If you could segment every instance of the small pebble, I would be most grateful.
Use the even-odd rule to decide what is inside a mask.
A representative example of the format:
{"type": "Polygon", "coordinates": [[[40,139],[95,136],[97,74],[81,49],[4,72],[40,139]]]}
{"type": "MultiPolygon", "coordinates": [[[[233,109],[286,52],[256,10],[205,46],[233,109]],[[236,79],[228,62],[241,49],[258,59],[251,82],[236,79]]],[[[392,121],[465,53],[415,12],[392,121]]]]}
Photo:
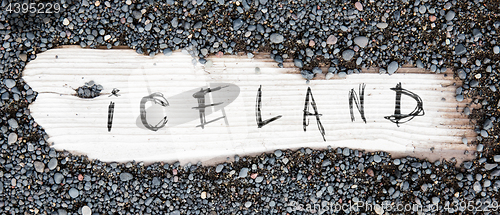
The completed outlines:
{"type": "Polygon", "coordinates": [[[493,157],[495,162],[500,162],[500,155],[494,155],[493,157]]]}
{"type": "Polygon", "coordinates": [[[121,181],[128,181],[132,179],[133,179],[133,175],[129,173],[121,173],[120,176],[119,175],[121,181]]]}
{"type": "Polygon", "coordinates": [[[378,23],[377,26],[378,28],[383,29],[387,28],[388,27],[388,23],[382,22],[380,23],[378,23]]]}
{"type": "Polygon", "coordinates": [[[349,49],[347,50],[345,50],[342,54],[343,59],[346,61],[350,61],[353,57],[355,53],[353,50],[349,49]]]}
{"type": "Polygon", "coordinates": [[[360,11],[363,11],[363,6],[360,2],[356,2],[355,5],[356,9],[360,11]]]}
{"type": "Polygon", "coordinates": [[[57,159],[55,158],[53,158],[49,161],[48,166],[49,170],[53,170],[57,167],[58,163],[57,159]]]}
{"type": "Polygon", "coordinates": [[[18,141],[17,140],[18,137],[16,133],[10,133],[8,136],[8,143],[9,145],[14,143],[18,141]]]}
{"type": "Polygon", "coordinates": [[[91,209],[89,209],[91,208],[87,206],[83,206],[81,210],[82,211],[82,215],[91,215],[92,213],[91,209]]]}
{"type": "Polygon", "coordinates": [[[327,42],[326,43],[330,45],[336,44],[338,40],[336,36],[332,35],[331,35],[327,38],[327,42]]]}
{"type": "Polygon", "coordinates": [[[69,197],[76,198],[79,196],[79,191],[75,188],[71,188],[68,192],[68,194],[71,196],[69,197]]]}
{"type": "Polygon", "coordinates": [[[394,61],[390,63],[387,69],[388,74],[391,75],[395,73],[398,69],[399,67],[398,62],[394,61]]]}
{"type": "Polygon", "coordinates": [[[45,167],[44,163],[39,161],[35,161],[34,164],[35,170],[40,173],[43,173],[45,167]]]}

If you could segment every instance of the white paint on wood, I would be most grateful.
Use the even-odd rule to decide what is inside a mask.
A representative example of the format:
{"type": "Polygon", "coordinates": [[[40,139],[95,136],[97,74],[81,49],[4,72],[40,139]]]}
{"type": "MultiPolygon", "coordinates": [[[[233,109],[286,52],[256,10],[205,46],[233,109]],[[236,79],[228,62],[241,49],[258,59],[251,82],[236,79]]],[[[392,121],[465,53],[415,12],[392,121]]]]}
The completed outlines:
{"type": "MultiPolygon", "coordinates": [[[[281,149],[340,147],[347,147],[372,151],[381,150],[395,154],[423,157],[434,159],[455,157],[459,160],[470,159],[470,155],[464,155],[464,150],[473,151],[473,147],[462,144],[462,137],[476,138],[468,119],[460,113],[465,104],[456,102],[454,82],[452,78],[434,74],[396,74],[391,76],[368,73],[349,75],[345,79],[313,80],[308,85],[295,68],[277,68],[276,63],[268,60],[235,57],[211,58],[214,66],[206,69],[201,65],[193,66],[191,57],[180,53],[175,53],[171,56],[158,55],[153,58],[136,54],[133,50],[95,50],[75,48],[49,49],[27,65],[23,77],[32,88],[39,93],[35,102],[31,104],[30,109],[34,119],[48,132],[54,148],[88,155],[90,158],[105,161],[154,161],[209,162],[221,161],[236,154],[249,155],[281,149]],[[204,129],[196,127],[200,123],[197,110],[190,108],[198,105],[193,97],[174,97],[187,91],[209,86],[214,83],[232,83],[240,88],[239,96],[224,108],[228,125],[222,120],[206,125],[204,129]],[[400,82],[407,89],[419,95],[423,99],[425,114],[399,127],[384,118],[394,113],[395,92],[389,89],[400,82]],[[169,107],[162,109],[169,119],[166,127],[155,132],[139,126],[139,100],[153,92],[161,92],[170,103],[169,107]],[[310,125],[303,132],[302,117],[307,87],[311,87],[326,134],[326,143],[317,128],[315,117],[310,117],[310,125]],[[361,82],[366,84],[365,101],[365,112],[367,123],[363,123],[357,110],[353,111],[357,121],[351,123],[348,105],[348,91],[353,88],[359,93],[358,86],[361,82]],[[92,80],[104,87],[101,96],[93,99],[84,99],[76,97],[75,89],[92,80]],[[283,117],[259,129],[256,124],[255,109],[257,90],[262,84],[262,118],[266,119],[279,115],[283,117]],[[114,119],[111,133],[107,129],[108,107],[111,100],[115,103],[114,119]],[[114,87],[120,89],[119,97],[109,96],[114,87]],[[255,74],[255,66],[260,68],[261,74],[255,74]]],[[[402,113],[409,113],[417,103],[409,97],[402,95],[402,113]]],[[[221,110],[207,114],[207,121],[222,116],[221,110]]]]}

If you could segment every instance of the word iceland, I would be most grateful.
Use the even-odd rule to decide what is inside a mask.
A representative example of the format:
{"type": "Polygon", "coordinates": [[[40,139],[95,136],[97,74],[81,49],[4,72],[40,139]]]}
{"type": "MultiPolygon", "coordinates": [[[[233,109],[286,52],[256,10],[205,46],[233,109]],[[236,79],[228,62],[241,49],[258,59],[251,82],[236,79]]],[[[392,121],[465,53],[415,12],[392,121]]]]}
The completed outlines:
{"type": "MultiPolygon", "coordinates": [[[[239,89],[235,84],[228,84],[212,88],[208,87],[204,89],[203,87],[192,95],[193,99],[197,100],[198,106],[192,107],[192,111],[198,111],[199,115],[200,125],[195,126],[202,129],[210,123],[227,118],[223,108],[228,105],[239,95],[237,94],[219,95],[219,97],[234,97],[226,99],[230,102],[205,103],[207,94],[212,94],[221,93],[221,89],[226,88],[232,85],[233,88],[239,89]],[[222,112],[222,116],[208,121],[206,119],[206,108],[216,107],[217,105],[222,112]]],[[[394,115],[386,116],[384,118],[394,123],[399,127],[399,124],[408,122],[415,117],[424,115],[423,102],[421,98],[416,94],[402,87],[401,83],[390,89],[396,93],[395,98],[395,106],[394,115]],[[414,109],[409,113],[405,114],[401,113],[401,99],[402,95],[408,96],[414,99],[417,103],[414,109]]],[[[140,117],[142,124],[148,129],[152,131],[157,131],[165,126],[168,122],[168,117],[164,116],[159,122],[153,125],[148,122],[147,115],[146,103],[151,102],[165,108],[169,106],[169,103],[162,93],[156,92],[142,98],[140,102],[140,117]]],[[[303,111],[303,130],[306,131],[309,121],[309,117],[315,117],[318,128],[322,136],[324,141],[326,141],[325,136],[326,132],[321,122],[321,114],[318,109],[317,103],[314,99],[311,88],[308,86],[303,111]],[[312,111],[309,110],[312,106],[312,111]]],[[[365,109],[365,90],[366,84],[359,84],[359,98],[357,92],[352,88],[348,93],[348,97],[351,121],[355,121],[353,110],[355,105],[362,119],[366,124],[365,109]]],[[[272,122],[280,119],[282,115],[263,120],[262,117],[262,86],[260,86],[257,91],[255,110],[256,120],[256,124],[259,129],[272,122]]],[[[108,131],[111,132],[115,104],[112,100],[108,108],[108,131]]],[[[226,119],[226,126],[229,124],[226,119]]],[[[113,95],[117,96],[115,92],[113,95]]]]}

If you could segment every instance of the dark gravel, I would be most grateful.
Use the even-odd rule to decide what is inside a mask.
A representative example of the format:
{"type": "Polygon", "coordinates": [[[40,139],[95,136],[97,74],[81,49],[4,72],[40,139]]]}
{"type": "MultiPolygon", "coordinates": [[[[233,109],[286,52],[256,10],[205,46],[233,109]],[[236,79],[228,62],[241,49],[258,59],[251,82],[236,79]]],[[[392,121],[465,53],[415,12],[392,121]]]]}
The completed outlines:
{"type": "MultiPolygon", "coordinates": [[[[438,203],[440,213],[455,212],[466,214],[489,214],[478,210],[498,202],[500,149],[498,140],[500,97],[496,91],[499,87],[499,58],[500,4],[499,0],[457,1],[323,1],[319,0],[279,2],[266,0],[194,0],[176,1],[130,0],[122,1],[60,0],[61,10],[59,14],[19,14],[6,12],[9,1],[2,1],[0,20],[0,103],[0,214],[288,214],[302,214],[289,204],[355,203],[374,204],[413,204],[427,206],[438,203]],[[24,67],[40,53],[52,48],[72,44],[90,48],[127,46],[142,54],[153,56],[160,53],[171,55],[172,51],[184,49],[195,58],[194,63],[212,64],[204,59],[209,55],[245,53],[250,59],[256,52],[268,52],[280,67],[284,61],[293,61],[305,79],[311,79],[320,72],[317,67],[327,66],[329,74],[342,77],[368,67],[379,67],[381,73],[395,73],[400,66],[408,64],[440,74],[450,68],[463,84],[457,92],[457,100],[471,99],[473,104],[462,111],[476,124],[477,140],[464,140],[464,144],[478,144],[477,159],[455,166],[455,160],[431,162],[410,157],[395,159],[383,152],[369,153],[347,149],[282,151],[251,157],[236,158],[234,162],[210,166],[155,163],[147,166],[142,163],[108,163],[54,150],[46,142],[47,134],[33,119],[27,106],[38,96],[21,78],[24,67]],[[463,205],[475,205],[473,212],[463,205]]],[[[77,95],[87,98],[99,96],[99,85],[89,83],[76,90],[77,95]]],[[[380,210],[349,209],[340,213],[382,214],[380,210]]],[[[402,211],[389,214],[409,214],[402,211]]]]}

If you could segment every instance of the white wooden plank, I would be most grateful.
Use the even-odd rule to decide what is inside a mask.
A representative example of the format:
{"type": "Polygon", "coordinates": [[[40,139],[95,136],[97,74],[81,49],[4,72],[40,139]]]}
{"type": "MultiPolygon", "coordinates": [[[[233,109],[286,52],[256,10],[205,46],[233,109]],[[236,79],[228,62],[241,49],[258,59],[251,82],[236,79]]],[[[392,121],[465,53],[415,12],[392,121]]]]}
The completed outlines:
{"type": "MultiPolygon", "coordinates": [[[[95,50],[70,47],[50,50],[38,55],[36,59],[27,65],[23,77],[32,88],[39,93],[37,99],[30,107],[31,112],[37,122],[46,130],[55,148],[83,154],[105,161],[153,161],[210,162],[220,161],[235,154],[244,155],[271,151],[278,149],[309,147],[313,148],[346,147],[369,150],[382,150],[401,156],[408,155],[432,159],[454,157],[458,160],[471,159],[470,154],[464,154],[464,150],[473,151],[474,147],[462,144],[462,137],[473,139],[476,135],[468,119],[460,112],[467,102],[458,103],[455,99],[455,82],[450,76],[426,74],[419,70],[414,73],[399,73],[390,76],[373,73],[352,74],[343,79],[313,80],[307,85],[296,68],[277,68],[276,63],[268,60],[229,56],[221,58],[212,57],[213,66],[207,69],[202,65],[193,66],[190,56],[179,53],[168,56],[159,55],[152,58],[136,54],[133,50],[95,50]],[[191,93],[217,83],[226,83],[238,86],[239,90],[238,96],[224,108],[228,125],[222,119],[201,128],[196,127],[200,122],[198,110],[191,108],[198,105],[191,93]],[[400,81],[403,87],[420,96],[424,105],[425,115],[416,117],[410,122],[397,126],[383,117],[394,114],[395,92],[391,90],[400,81]],[[140,121],[140,100],[153,92],[161,92],[171,105],[155,114],[167,115],[169,121],[165,127],[155,132],[145,128],[140,121]],[[314,117],[310,117],[310,124],[304,133],[302,122],[307,87],[311,88],[326,133],[324,142],[318,129],[314,117]],[[366,83],[365,96],[365,112],[367,123],[363,123],[358,112],[354,110],[355,121],[351,123],[348,100],[348,91],[354,88],[358,94],[358,84],[366,83]],[[76,97],[75,89],[91,80],[105,87],[100,97],[92,99],[84,99],[76,97]],[[262,85],[262,118],[267,119],[281,114],[281,118],[261,128],[257,127],[255,116],[256,94],[262,85]],[[112,100],[115,104],[113,126],[110,133],[107,128],[108,106],[112,100]],[[113,88],[120,88],[119,97],[109,96],[113,88]],[[254,67],[259,67],[261,72],[256,75],[254,67]]],[[[401,101],[403,114],[412,111],[416,104],[415,100],[403,95],[401,101]]],[[[213,110],[207,109],[207,121],[222,116],[222,111],[218,108],[213,110]]]]}

